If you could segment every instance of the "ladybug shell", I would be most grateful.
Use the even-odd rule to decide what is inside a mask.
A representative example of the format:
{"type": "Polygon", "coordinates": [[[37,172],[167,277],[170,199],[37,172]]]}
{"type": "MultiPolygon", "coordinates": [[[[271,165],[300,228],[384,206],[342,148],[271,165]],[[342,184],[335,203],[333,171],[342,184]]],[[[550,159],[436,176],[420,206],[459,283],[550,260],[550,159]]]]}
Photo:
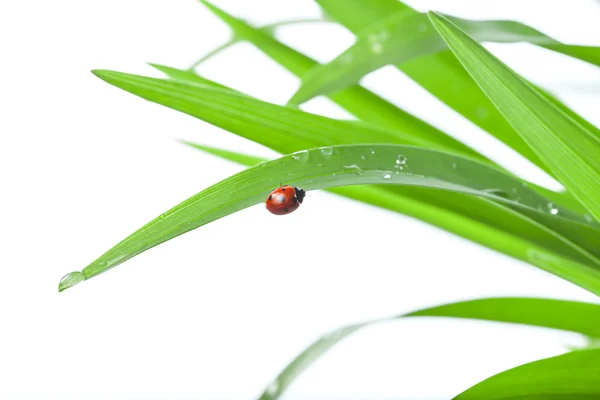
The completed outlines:
{"type": "Polygon", "coordinates": [[[273,190],[266,199],[266,207],[272,214],[279,215],[283,215],[288,214],[296,210],[301,204],[305,194],[305,191],[288,185],[285,185],[273,190]]]}

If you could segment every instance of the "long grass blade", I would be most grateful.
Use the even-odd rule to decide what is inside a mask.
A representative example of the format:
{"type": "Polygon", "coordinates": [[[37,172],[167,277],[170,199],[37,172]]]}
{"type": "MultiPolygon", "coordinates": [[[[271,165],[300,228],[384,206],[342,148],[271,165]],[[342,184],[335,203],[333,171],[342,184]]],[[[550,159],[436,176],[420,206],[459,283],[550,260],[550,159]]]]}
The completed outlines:
{"type": "Polygon", "coordinates": [[[408,317],[447,317],[490,321],[519,324],[556,329],[580,333],[593,338],[600,338],[600,305],[587,303],[548,299],[532,298],[487,298],[440,305],[436,307],[428,308],[392,317],[384,318],[343,326],[324,335],[309,346],[284,368],[270,384],[259,400],[277,400],[295,380],[318,359],[339,342],[352,334],[365,327],[408,317]]]}
{"type": "Polygon", "coordinates": [[[544,97],[533,87],[450,21],[436,13],[430,13],[431,21],[442,37],[468,72],[528,145],[534,150],[560,181],[589,211],[596,219],[600,219],[600,139],[562,111],[544,97]]]}
{"type": "MultiPolygon", "coordinates": [[[[498,203],[481,198],[449,192],[434,191],[415,187],[399,187],[387,185],[385,186],[370,186],[331,188],[329,191],[342,196],[415,217],[464,237],[545,269],[550,259],[556,267],[561,264],[560,260],[546,252],[559,253],[563,256],[587,264],[591,261],[589,257],[583,256],[586,252],[579,250],[556,232],[526,216],[523,209],[516,211],[498,203]],[[528,246],[541,246],[546,251],[533,250],[528,246]]],[[[183,143],[221,158],[248,166],[252,166],[266,160],[253,156],[188,142],[183,143]]],[[[558,228],[570,234],[575,234],[578,230],[572,225],[558,228]]],[[[597,250],[597,243],[589,245],[586,249],[597,250]]],[[[597,241],[597,231],[591,231],[590,236],[597,241]]],[[[588,238],[584,236],[582,243],[587,243],[588,238]]],[[[540,218],[539,214],[533,216],[540,218]]]]}
{"type": "MultiPolygon", "coordinates": [[[[295,110],[262,102],[245,95],[207,85],[178,83],[108,71],[96,71],[102,78],[117,86],[148,99],[190,114],[285,154],[310,147],[325,146],[356,141],[380,140],[385,143],[390,136],[379,136],[379,131],[357,124],[332,120],[295,110]]],[[[546,270],[560,271],[561,260],[556,257],[557,253],[593,267],[598,264],[593,254],[599,247],[583,248],[577,243],[563,236],[543,225],[545,216],[555,208],[538,210],[524,209],[529,213],[543,216],[537,222],[528,217],[495,203],[449,192],[442,196],[434,192],[414,190],[407,191],[367,189],[362,187],[346,192],[350,197],[377,205],[383,205],[441,227],[513,256],[520,258],[546,270]],[[529,243],[517,243],[514,238],[526,236],[532,240],[534,245],[541,246],[546,250],[529,250],[529,243]],[[494,229],[501,229],[514,236],[509,238],[504,236],[502,240],[494,240],[494,229]],[[460,218],[456,213],[469,219],[460,218]]],[[[573,213],[565,209],[552,222],[559,223],[560,232],[581,232],[576,226],[582,222],[582,215],[571,220],[564,218],[573,213]]]]}
{"type": "MultiPolygon", "coordinates": [[[[400,64],[416,58],[447,50],[446,44],[433,28],[426,14],[403,11],[377,22],[358,35],[355,44],[342,53],[326,65],[314,67],[302,77],[302,85],[290,100],[291,104],[298,105],[316,96],[335,92],[358,82],[365,75],[388,64],[400,64]]],[[[505,43],[526,42],[549,48],[555,51],[574,56],[581,56],[594,63],[600,62],[600,48],[592,47],[565,45],[534,29],[519,22],[499,20],[487,21],[476,21],[446,16],[451,21],[477,41],[498,42],[505,43]]]]}
{"type": "MultiPolygon", "coordinates": [[[[534,211],[544,199],[534,191],[522,186],[515,188],[515,179],[509,175],[475,161],[436,151],[409,146],[372,144],[374,145],[350,145],[318,148],[299,152],[249,168],[208,188],[161,215],[119,243],[81,271],[68,274],[59,286],[59,290],[66,289],[74,277],[88,279],[122,263],[150,248],[210,222],[264,201],[269,191],[283,182],[309,190],[322,189],[339,186],[369,184],[387,184],[425,187],[481,196],[506,204],[534,211]],[[442,168],[455,162],[460,168],[442,168]],[[225,204],[222,199],[229,199],[225,204]]],[[[568,271],[555,271],[569,276],[578,283],[596,291],[600,285],[600,270],[582,266],[568,271]]]]}
{"type": "MultiPolygon", "coordinates": [[[[491,163],[488,159],[445,133],[416,117],[399,108],[368,90],[358,85],[354,85],[346,89],[338,92],[330,97],[334,102],[361,120],[379,126],[403,132],[407,135],[427,140],[430,144],[430,148],[445,149],[451,149],[458,154],[462,154],[491,163]]],[[[299,77],[316,65],[315,61],[278,41],[271,35],[263,29],[253,27],[245,22],[229,14],[205,0],[200,0],[204,5],[232,29],[236,37],[250,42],[289,71],[299,77]]]]}
{"type": "MultiPolygon", "coordinates": [[[[400,64],[395,64],[402,72],[457,112],[501,141],[550,174],[553,174],[539,158],[506,121],[469,75],[450,51],[439,53],[422,57],[400,64]]],[[[419,13],[398,0],[379,0],[375,2],[368,0],[361,0],[341,2],[337,0],[315,0],[327,14],[342,24],[354,33],[359,34],[371,25],[383,20],[394,14],[403,13],[415,15],[419,13]]]]}
{"type": "Polygon", "coordinates": [[[510,370],[502,372],[479,383],[454,398],[456,400],[507,400],[524,399],[547,400],[595,400],[600,398],[600,348],[590,350],[581,350],[519,366],[510,370]]]}

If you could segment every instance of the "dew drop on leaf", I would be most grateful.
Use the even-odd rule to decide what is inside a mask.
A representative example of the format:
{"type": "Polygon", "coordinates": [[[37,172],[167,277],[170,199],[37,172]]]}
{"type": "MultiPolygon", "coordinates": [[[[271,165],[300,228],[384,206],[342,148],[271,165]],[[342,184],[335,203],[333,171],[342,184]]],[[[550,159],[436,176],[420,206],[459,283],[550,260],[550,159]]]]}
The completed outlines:
{"type": "Polygon", "coordinates": [[[62,277],[59,283],[59,291],[61,291],[71,287],[85,280],[86,276],[82,272],[78,271],[74,272],[69,273],[62,277]]]}
{"type": "Polygon", "coordinates": [[[548,210],[552,215],[554,215],[558,214],[559,210],[556,208],[552,202],[550,202],[547,204],[548,210]]]}
{"type": "Polygon", "coordinates": [[[589,223],[593,222],[593,217],[589,214],[585,213],[587,214],[584,214],[584,219],[589,223]]]}
{"type": "Polygon", "coordinates": [[[309,158],[309,153],[306,151],[301,151],[297,152],[292,155],[293,159],[297,161],[304,162],[308,160],[309,158]]]}
{"type": "Polygon", "coordinates": [[[382,178],[386,179],[390,179],[392,175],[390,173],[386,172],[382,174],[382,178]]]}
{"type": "Polygon", "coordinates": [[[325,156],[329,156],[333,154],[333,149],[330,147],[322,147],[321,149],[320,147],[321,154],[325,156]]]}

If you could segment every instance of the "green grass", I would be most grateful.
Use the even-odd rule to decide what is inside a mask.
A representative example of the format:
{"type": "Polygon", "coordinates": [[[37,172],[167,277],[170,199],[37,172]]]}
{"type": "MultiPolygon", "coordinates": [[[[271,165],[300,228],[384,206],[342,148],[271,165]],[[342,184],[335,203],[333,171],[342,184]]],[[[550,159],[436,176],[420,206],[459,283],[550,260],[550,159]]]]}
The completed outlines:
{"type": "MultiPolygon", "coordinates": [[[[336,0],[317,0],[327,15],[357,34],[357,43],[324,66],[277,40],[272,33],[277,25],[257,28],[202,0],[203,4],[234,31],[234,39],[209,54],[216,54],[235,41],[248,41],[303,81],[291,103],[299,103],[318,95],[327,95],[360,121],[342,121],[307,113],[296,107],[271,104],[202,77],[193,70],[150,64],[168,77],[159,79],[100,69],[93,73],[108,83],[134,95],[197,118],[278,152],[282,157],[271,160],[194,143],[184,143],[208,154],[248,166],[245,170],[211,186],[165,212],[157,209],[157,217],[130,235],[80,271],[69,273],[59,282],[59,292],[106,271],[155,246],[216,220],[263,202],[268,192],[282,181],[309,190],[323,190],[418,219],[559,276],[600,296],[600,130],[549,94],[526,81],[479,44],[480,40],[507,42],[525,41],[599,65],[598,48],[561,43],[524,24],[511,21],[470,21],[432,13],[422,14],[395,0],[341,2],[336,0]],[[556,178],[567,190],[555,193],[513,175],[465,144],[357,84],[367,72],[393,63],[426,90],[556,178]],[[488,117],[479,118],[483,109],[488,117]]],[[[422,316],[476,319],[560,329],[579,333],[596,340],[600,335],[600,305],[548,299],[503,298],[475,300],[443,305],[398,316],[348,325],[329,333],[308,347],[278,375],[260,399],[277,399],[299,375],[337,343],[363,327],[393,319],[422,316]]],[[[600,351],[588,349],[520,366],[489,378],[458,395],[456,399],[600,399],[600,351]]],[[[207,60],[206,56],[195,62],[194,67],[207,60]]]]}

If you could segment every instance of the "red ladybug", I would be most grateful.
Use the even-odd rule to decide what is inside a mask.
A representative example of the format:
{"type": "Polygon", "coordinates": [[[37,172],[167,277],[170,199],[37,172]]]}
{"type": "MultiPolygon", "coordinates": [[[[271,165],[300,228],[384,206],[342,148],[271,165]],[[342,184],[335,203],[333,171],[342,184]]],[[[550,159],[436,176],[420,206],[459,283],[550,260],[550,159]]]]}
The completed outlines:
{"type": "Polygon", "coordinates": [[[292,212],[298,208],[302,202],[305,196],[305,190],[287,185],[282,186],[273,190],[266,199],[266,207],[272,214],[279,215],[284,215],[292,212]]]}

